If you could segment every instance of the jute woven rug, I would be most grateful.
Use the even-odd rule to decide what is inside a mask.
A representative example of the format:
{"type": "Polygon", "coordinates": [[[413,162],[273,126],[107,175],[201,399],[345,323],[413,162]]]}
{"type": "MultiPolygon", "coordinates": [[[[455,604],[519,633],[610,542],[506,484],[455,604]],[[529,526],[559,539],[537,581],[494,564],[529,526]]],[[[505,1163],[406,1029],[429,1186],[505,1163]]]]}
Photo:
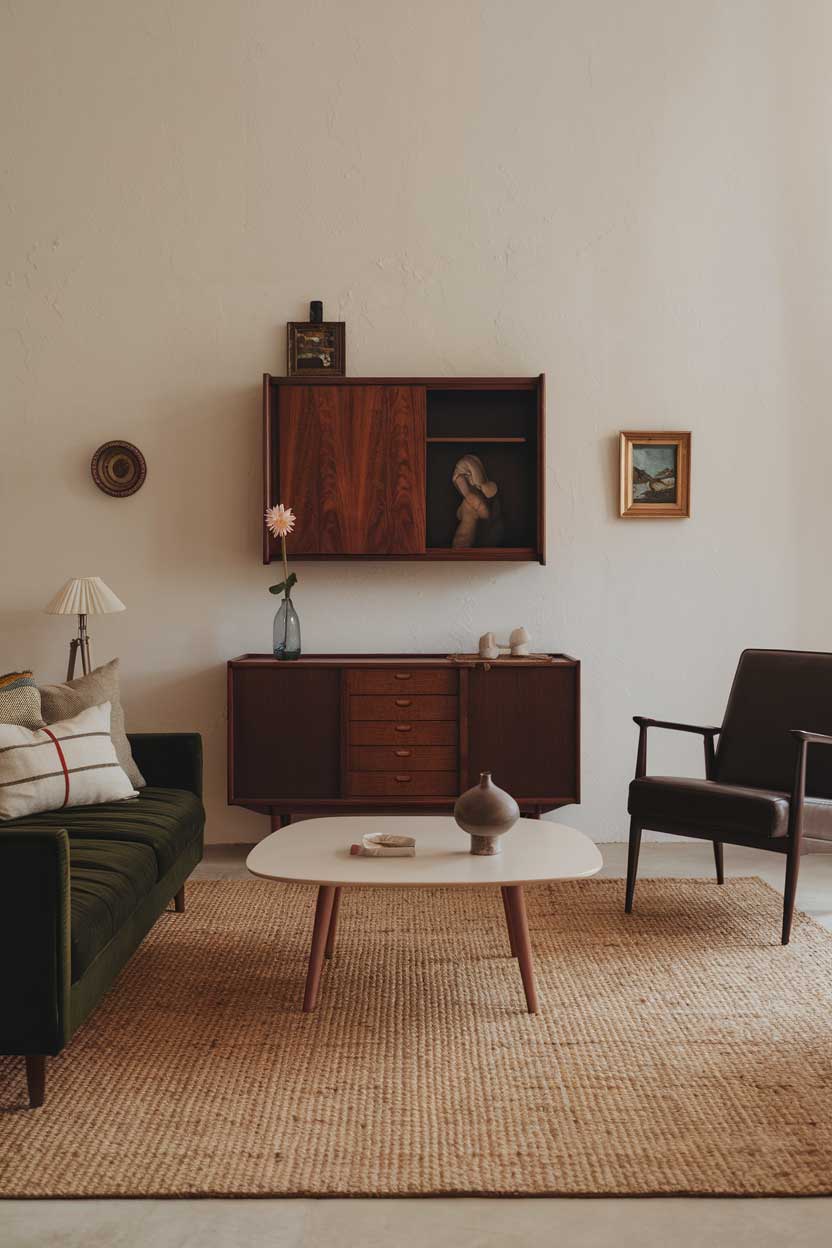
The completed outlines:
{"type": "Polygon", "coordinates": [[[21,1061],[0,1057],[0,1194],[8,1196],[178,1196],[699,1193],[739,1195],[832,1193],[832,936],[801,916],[789,948],[779,946],[780,899],[759,880],[731,880],[721,889],[710,881],[644,880],[638,885],[636,914],[623,917],[621,881],[586,880],[527,890],[541,1013],[525,1014],[520,976],[507,948],[499,891],[354,891],[343,898],[337,954],[325,973],[317,1013],[299,1012],[315,890],[261,881],[202,882],[189,886],[186,914],[164,914],[98,1010],[50,1068],[44,1109],[27,1110],[21,1061]]]}

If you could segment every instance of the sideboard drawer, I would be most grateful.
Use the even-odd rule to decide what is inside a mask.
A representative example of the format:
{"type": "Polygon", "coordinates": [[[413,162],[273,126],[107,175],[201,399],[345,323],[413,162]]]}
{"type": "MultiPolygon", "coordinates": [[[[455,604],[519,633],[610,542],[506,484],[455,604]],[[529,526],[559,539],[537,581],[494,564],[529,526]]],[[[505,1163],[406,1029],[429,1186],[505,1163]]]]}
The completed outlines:
{"type": "Polygon", "coordinates": [[[456,796],[459,790],[457,771],[443,772],[395,772],[353,771],[346,774],[345,797],[391,796],[406,801],[408,797],[421,796],[449,797],[456,796]]]}
{"type": "Polygon", "coordinates": [[[392,694],[398,696],[407,696],[413,694],[457,694],[458,674],[455,670],[403,668],[397,670],[371,669],[362,670],[354,669],[347,670],[347,688],[351,694],[392,694]]]}
{"type": "Polygon", "coordinates": [[[349,726],[349,741],[352,746],[398,746],[402,744],[409,746],[456,746],[458,738],[458,727],[455,721],[394,722],[390,721],[354,721],[349,726]]]}
{"type": "Polygon", "coordinates": [[[436,695],[410,695],[403,693],[398,696],[380,696],[352,695],[349,700],[349,718],[353,721],[410,721],[435,720],[456,721],[458,714],[458,700],[456,696],[436,695]]]}
{"type": "Polygon", "coordinates": [[[454,771],[457,767],[457,751],[455,746],[423,746],[400,743],[394,746],[355,747],[350,750],[349,763],[352,771],[384,771],[388,772],[409,771],[454,771]]]}

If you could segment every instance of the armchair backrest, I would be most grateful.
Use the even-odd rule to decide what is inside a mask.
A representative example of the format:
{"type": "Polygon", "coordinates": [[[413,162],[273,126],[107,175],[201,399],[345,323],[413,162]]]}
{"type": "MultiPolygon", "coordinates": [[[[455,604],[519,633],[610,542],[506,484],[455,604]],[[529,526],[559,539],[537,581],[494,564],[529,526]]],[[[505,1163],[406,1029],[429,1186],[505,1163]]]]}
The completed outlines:
{"type": "MultiPolygon", "coordinates": [[[[771,650],[746,650],[741,655],[726,709],[716,757],[715,779],[721,782],[788,791],[792,785],[797,745],[789,730],[796,729],[832,734],[832,653],[771,650]]],[[[832,747],[809,747],[807,794],[832,798],[832,747]]]]}

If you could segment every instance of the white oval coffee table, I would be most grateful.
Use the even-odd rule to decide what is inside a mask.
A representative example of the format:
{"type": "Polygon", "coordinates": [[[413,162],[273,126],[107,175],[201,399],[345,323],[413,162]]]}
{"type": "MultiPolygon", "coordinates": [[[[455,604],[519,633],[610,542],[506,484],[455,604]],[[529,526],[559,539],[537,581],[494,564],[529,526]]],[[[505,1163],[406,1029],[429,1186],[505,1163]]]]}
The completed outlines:
{"type": "Polygon", "coordinates": [[[470,839],[449,816],[368,816],[360,815],[308,819],[265,837],[248,855],[247,868],[253,875],[284,882],[316,884],[318,895],[303,1005],[305,1013],[315,1009],[324,959],[333,953],[342,887],[437,887],[458,888],[492,886],[501,888],[512,957],[518,960],[529,1013],[538,1010],[523,888],[525,884],[591,876],[603,866],[597,846],[582,832],[560,824],[524,818],[502,839],[502,852],[492,856],[476,856],[469,853],[470,839]],[[350,855],[350,844],[358,843],[367,832],[411,835],[417,839],[415,857],[376,858],[350,855]]]}

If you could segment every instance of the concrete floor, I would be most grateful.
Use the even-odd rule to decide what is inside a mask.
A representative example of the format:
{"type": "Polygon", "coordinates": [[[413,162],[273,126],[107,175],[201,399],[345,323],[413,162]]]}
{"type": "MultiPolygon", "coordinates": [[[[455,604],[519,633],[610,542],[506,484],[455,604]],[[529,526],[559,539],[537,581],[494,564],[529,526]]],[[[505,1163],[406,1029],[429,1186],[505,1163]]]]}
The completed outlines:
{"type": "MultiPolygon", "coordinates": [[[[827,1248],[832,1242],[832,1198],[712,1199],[705,1198],[641,1199],[482,1199],[434,1198],[418,1200],[275,1200],[9,1201],[0,1203],[0,1245],[4,1248],[185,1248],[318,1248],[335,1243],[340,1248],[400,1248],[428,1244],[435,1248],[538,1248],[562,1245],[566,1248],[666,1248],[827,1248]]],[[[644,844],[640,867],[642,876],[712,876],[713,862],[710,844],[644,844]]],[[[832,930],[832,852],[808,854],[803,860],[797,906],[832,930]]],[[[782,890],[784,862],[778,856],[726,846],[726,875],[758,875],[782,890]]],[[[225,878],[245,875],[243,846],[212,847],[196,873],[196,878],[225,878]]],[[[602,847],[605,863],[602,876],[623,876],[627,846],[613,843],[602,847]]]]}

